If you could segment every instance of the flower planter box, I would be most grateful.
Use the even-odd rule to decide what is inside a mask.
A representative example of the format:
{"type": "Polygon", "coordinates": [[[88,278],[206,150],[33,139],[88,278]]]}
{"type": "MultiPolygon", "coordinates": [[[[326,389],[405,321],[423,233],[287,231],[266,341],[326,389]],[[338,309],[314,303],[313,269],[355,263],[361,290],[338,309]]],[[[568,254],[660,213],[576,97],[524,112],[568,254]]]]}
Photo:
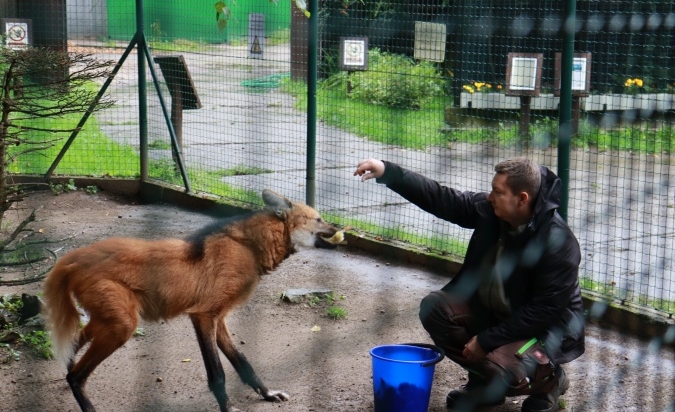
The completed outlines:
{"type": "Polygon", "coordinates": [[[639,109],[642,111],[647,111],[652,112],[656,110],[657,94],[639,94],[635,96],[634,103],[634,108],[639,109]]]}
{"type": "Polygon", "coordinates": [[[519,97],[509,96],[499,93],[466,93],[462,92],[460,96],[460,107],[464,108],[485,109],[519,109],[520,105],[519,97]]]}
{"type": "Polygon", "coordinates": [[[664,112],[673,109],[673,103],[675,99],[673,99],[673,94],[667,93],[657,93],[656,96],[656,111],[660,112],[664,112]]]}
{"type": "Polygon", "coordinates": [[[607,109],[605,107],[607,95],[591,95],[581,99],[580,109],[584,111],[602,111],[607,109]]]}
{"type": "Polygon", "coordinates": [[[531,110],[557,110],[559,106],[559,97],[556,97],[552,94],[542,94],[538,97],[532,97],[531,110]]]}
{"type": "Polygon", "coordinates": [[[652,94],[639,94],[635,95],[619,94],[592,95],[582,99],[581,109],[585,111],[624,110],[629,110],[636,109],[644,111],[655,111],[664,112],[675,108],[673,95],[668,93],[654,93],[652,94]]]}
{"type": "MultiPolygon", "coordinates": [[[[638,109],[638,110],[663,112],[675,109],[675,95],[667,93],[633,94],[608,94],[592,95],[582,98],[580,107],[582,111],[616,111],[638,109]]],[[[510,96],[500,93],[473,93],[462,92],[460,96],[460,108],[520,110],[520,97],[510,96]]],[[[543,94],[538,97],[532,97],[531,110],[557,110],[559,105],[559,98],[551,94],[543,94]]]]}
{"type": "MultiPolygon", "coordinates": [[[[460,107],[464,108],[485,109],[495,109],[516,110],[520,110],[520,97],[514,96],[510,96],[500,93],[470,93],[462,92],[460,96],[460,107]]],[[[543,94],[538,97],[532,97],[531,110],[557,110],[559,103],[559,98],[549,94],[543,94]]]]}

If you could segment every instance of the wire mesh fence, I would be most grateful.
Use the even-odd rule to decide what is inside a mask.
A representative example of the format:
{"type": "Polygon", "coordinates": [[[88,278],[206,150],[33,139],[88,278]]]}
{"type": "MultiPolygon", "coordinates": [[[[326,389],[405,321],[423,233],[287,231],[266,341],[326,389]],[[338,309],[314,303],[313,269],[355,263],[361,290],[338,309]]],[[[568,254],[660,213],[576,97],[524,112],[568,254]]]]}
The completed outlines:
{"type": "MultiPolygon", "coordinates": [[[[109,61],[112,74],[83,86],[94,93],[103,88],[115,104],[91,115],[80,130],[81,112],[39,126],[25,138],[45,146],[22,154],[14,147],[10,173],[74,176],[129,177],[162,182],[250,207],[261,206],[260,192],[267,187],[297,201],[314,196],[316,208],[330,221],[380,241],[463,259],[471,232],[423,212],[380,184],[363,183],[352,174],[359,160],[370,157],[392,161],[456,189],[489,192],[494,165],[509,157],[526,156],[554,170],[570,164],[567,220],[582,246],[581,285],[585,291],[672,317],[675,312],[675,280],[671,250],[675,247],[675,186],[672,153],[675,102],[675,5],[667,0],[577,1],[575,24],[566,21],[561,1],[434,0],[410,1],[320,0],[314,28],[300,2],[241,0],[233,2],[98,0],[0,0],[5,47],[20,49],[28,45],[85,54],[109,61]],[[565,28],[575,32],[572,78],[571,150],[567,159],[560,159],[560,80],[565,28]],[[308,40],[318,41],[318,57],[313,62],[308,40]]],[[[623,403],[609,398],[634,371],[652,370],[655,409],[673,407],[667,396],[672,390],[672,364],[657,372],[656,347],[644,352],[631,348],[619,375],[603,382],[591,399],[578,401],[590,410],[623,403]]],[[[598,332],[588,340],[596,348],[591,367],[595,371],[615,361],[620,351],[598,332]]],[[[252,335],[263,335],[262,326],[255,325],[252,335]]],[[[584,365],[578,365],[575,373],[585,375],[584,365]]],[[[323,358],[314,350],[312,360],[323,358]]]]}
{"type": "MultiPolygon", "coordinates": [[[[257,1],[208,4],[180,1],[167,5],[147,0],[140,15],[133,1],[78,0],[73,2],[37,0],[1,3],[8,43],[10,26],[26,30],[28,44],[90,54],[118,65],[106,92],[117,104],[90,117],[55,170],[55,174],[127,177],[144,176],[142,159],[147,152],[147,177],[184,187],[181,165],[192,191],[221,196],[224,200],[258,206],[261,189],[270,187],[293,199],[304,200],[309,184],[316,185],[316,205],[330,220],[387,241],[400,242],[461,258],[471,233],[422,212],[380,185],[360,183],[352,174],[357,161],[368,156],[389,160],[462,190],[489,191],[493,167],[502,159],[526,155],[555,170],[559,164],[560,56],[565,26],[562,1],[425,1],[421,2],[325,0],[318,5],[318,81],[315,96],[308,92],[307,74],[315,67],[308,58],[307,39],[313,35],[304,11],[296,4],[257,1]],[[315,150],[315,176],[308,174],[308,154],[315,150]],[[141,38],[136,30],[139,18],[144,27],[141,38]],[[147,43],[150,57],[138,52],[147,43]]],[[[568,220],[582,246],[581,282],[584,289],[672,315],[675,311],[675,283],[671,253],[675,236],[671,150],[675,67],[672,50],[675,15],[671,1],[576,1],[573,84],[568,220]]],[[[53,162],[58,145],[50,152],[29,158],[19,156],[10,170],[17,173],[45,173],[53,162]]],[[[102,87],[105,77],[91,87],[102,87]]]]}

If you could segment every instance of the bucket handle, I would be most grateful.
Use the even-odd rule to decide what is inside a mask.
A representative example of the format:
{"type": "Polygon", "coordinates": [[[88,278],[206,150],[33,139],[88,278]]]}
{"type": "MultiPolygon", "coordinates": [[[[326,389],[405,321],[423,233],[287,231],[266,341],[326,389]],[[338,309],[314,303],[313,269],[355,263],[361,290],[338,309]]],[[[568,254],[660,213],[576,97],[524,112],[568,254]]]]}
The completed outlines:
{"type": "Polygon", "coordinates": [[[426,367],[434,365],[438,363],[444,359],[445,355],[444,350],[435,345],[423,343],[405,343],[401,345],[414,346],[421,347],[430,349],[436,351],[440,355],[435,359],[421,364],[422,367],[426,367]]]}

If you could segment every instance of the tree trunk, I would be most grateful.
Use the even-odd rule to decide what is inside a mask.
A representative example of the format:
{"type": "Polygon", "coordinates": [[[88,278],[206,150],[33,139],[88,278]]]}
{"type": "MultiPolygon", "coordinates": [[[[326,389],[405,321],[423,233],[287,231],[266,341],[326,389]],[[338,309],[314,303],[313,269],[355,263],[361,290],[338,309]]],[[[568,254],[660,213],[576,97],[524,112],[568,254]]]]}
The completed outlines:
{"type": "Polygon", "coordinates": [[[9,116],[11,109],[11,87],[13,79],[13,70],[14,62],[12,62],[6,72],[4,81],[0,95],[2,102],[2,116],[0,122],[0,228],[3,221],[4,213],[11,206],[8,201],[9,195],[8,191],[7,170],[7,148],[8,144],[7,139],[7,133],[9,125],[9,116]]]}

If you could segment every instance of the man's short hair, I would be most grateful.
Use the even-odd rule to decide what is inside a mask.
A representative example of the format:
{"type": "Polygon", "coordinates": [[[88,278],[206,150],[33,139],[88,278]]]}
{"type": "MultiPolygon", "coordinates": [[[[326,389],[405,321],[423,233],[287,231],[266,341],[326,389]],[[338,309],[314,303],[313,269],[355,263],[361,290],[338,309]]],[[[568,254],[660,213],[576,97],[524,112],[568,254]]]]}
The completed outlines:
{"type": "Polygon", "coordinates": [[[505,160],[499,163],[495,167],[495,172],[499,174],[504,174],[507,176],[506,183],[514,195],[524,191],[528,193],[532,199],[536,199],[540,188],[541,180],[541,175],[540,166],[535,162],[527,158],[522,157],[518,157],[505,160]]]}

